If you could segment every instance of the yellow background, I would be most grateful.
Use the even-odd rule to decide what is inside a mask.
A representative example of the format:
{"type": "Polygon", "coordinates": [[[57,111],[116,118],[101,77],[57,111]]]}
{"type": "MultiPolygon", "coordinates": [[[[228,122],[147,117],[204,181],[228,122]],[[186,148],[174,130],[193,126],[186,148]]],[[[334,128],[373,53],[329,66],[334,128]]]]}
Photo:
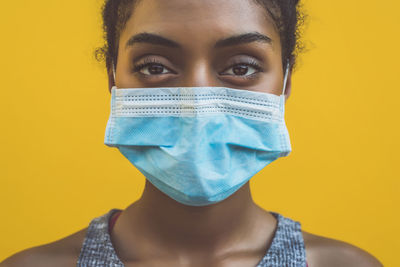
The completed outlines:
{"type": "MultiPolygon", "coordinates": [[[[299,67],[293,78],[293,92],[287,104],[286,118],[293,146],[292,154],[271,164],[251,180],[255,200],[267,210],[277,211],[284,215],[301,222],[304,230],[317,234],[349,242],[370,252],[383,262],[385,266],[400,266],[399,204],[400,194],[399,152],[400,148],[399,103],[400,99],[399,74],[399,2],[394,0],[378,3],[372,0],[358,1],[337,0],[333,1],[307,0],[305,5],[309,18],[305,39],[309,51],[301,56],[299,67]]],[[[38,1],[15,1],[2,1],[0,10],[1,54],[0,73],[1,77],[0,188],[1,217],[0,222],[0,260],[22,249],[53,241],[86,227],[92,218],[103,214],[112,208],[124,208],[140,196],[145,178],[116,150],[103,145],[104,132],[109,113],[109,96],[104,68],[93,59],[93,50],[101,44],[100,0],[38,1]]]]}

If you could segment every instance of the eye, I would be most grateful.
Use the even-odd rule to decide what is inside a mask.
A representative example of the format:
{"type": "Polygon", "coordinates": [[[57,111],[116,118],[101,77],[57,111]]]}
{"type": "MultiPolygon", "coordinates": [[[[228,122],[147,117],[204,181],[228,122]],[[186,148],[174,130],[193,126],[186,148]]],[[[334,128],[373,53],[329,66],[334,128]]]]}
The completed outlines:
{"type": "Polygon", "coordinates": [[[219,74],[221,75],[225,75],[243,77],[253,76],[257,74],[258,73],[263,71],[261,66],[255,61],[253,60],[249,60],[249,62],[236,62],[219,74]]]}
{"type": "Polygon", "coordinates": [[[147,59],[143,61],[143,62],[133,66],[133,72],[138,72],[143,75],[151,76],[152,75],[160,75],[164,74],[175,73],[166,67],[161,63],[153,59],[147,59]]]}
{"type": "Polygon", "coordinates": [[[172,73],[168,71],[166,67],[161,64],[157,64],[149,63],[148,64],[144,64],[138,65],[135,67],[135,72],[139,72],[145,75],[157,75],[169,73],[172,73]]]}
{"type": "Polygon", "coordinates": [[[223,73],[224,74],[240,76],[244,76],[251,75],[255,73],[256,73],[257,69],[254,67],[243,64],[241,65],[237,65],[229,68],[228,71],[223,73]]]}

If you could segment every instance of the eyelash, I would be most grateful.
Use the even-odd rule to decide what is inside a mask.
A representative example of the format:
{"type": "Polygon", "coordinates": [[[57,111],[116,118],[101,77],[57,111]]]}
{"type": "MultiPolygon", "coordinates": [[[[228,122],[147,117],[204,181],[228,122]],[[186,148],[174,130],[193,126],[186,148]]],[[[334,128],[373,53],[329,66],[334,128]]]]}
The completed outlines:
{"type": "MultiPolygon", "coordinates": [[[[255,73],[248,75],[240,76],[242,75],[234,75],[245,79],[253,79],[259,72],[263,72],[263,68],[253,59],[250,59],[246,61],[248,62],[244,62],[240,60],[235,60],[233,64],[232,64],[222,72],[220,74],[226,71],[235,66],[242,65],[253,67],[256,71],[255,73]]],[[[139,71],[148,66],[155,65],[160,65],[165,68],[169,71],[173,73],[175,73],[166,67],[160,62],[155,59],[149,58],[145,58],[142,63],[134,65],[132,71],[134,73],[138,73],[144,76],[150,76],[145,74],[139,73],[141,72],[139,71]]],[[[156,76],[157,74],[153,74],[155,75],[150,75],[152,76],[156,76]]],[[[158,75],[162,75],[163,74],[158,74],[158,75]]]]}

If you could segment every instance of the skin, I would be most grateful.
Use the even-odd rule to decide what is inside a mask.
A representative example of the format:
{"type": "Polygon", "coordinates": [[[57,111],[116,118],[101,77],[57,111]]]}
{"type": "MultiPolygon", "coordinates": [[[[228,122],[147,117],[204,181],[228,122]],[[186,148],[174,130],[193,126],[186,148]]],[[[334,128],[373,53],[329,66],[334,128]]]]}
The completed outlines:
{"type": "MultiPolygon", "coordinates": [[[[281,45],[278,32],[264,9],[249,0],[184,0],[145,0],[140,2],[120,36],[115,85],[119,88],[193,86],[220,86],[271,93],[278,95],[282,92],[284,74],[281,57],[281,45]],[[237,35],[255,32],[269,37],[271,41],[257,41],[215,48],[215,42],[237,35]],[[133,36],[144,32],[159,35],[179,44],[180,48],[144,42],[129,42],[133,36]],[[145,59],[158,62],[134,72],[132,70],[135,65],[142,63],[145,59]],[[247,64],[254,61],[260,66],[259,70],[247,64]]],[[[228,198],[216,204],[204,207],[193,207],[180,204],[161,192],[147,181],[142,197],[125,209],[118,219],[111,234],[111,239],[119,258],[128,266],[256,266],[270,246],[276,230],[277,221],[272,215],[254,203],[248,183],[228,198]]],[[[377,259],[368,253],[347,243],[303,232],[306,248],[308,266],[334,267],[359,266],[368,267],[383,266],[377,259]]],[[[22,251],[5,260],[0,266],[75,266],[87,228],[54,242],[22,251]]],[[[286,92],[286,99],[291,94],[290,72],[286,92]]],[[[111,71],[110,78],[113,84],[111,71]]]]}

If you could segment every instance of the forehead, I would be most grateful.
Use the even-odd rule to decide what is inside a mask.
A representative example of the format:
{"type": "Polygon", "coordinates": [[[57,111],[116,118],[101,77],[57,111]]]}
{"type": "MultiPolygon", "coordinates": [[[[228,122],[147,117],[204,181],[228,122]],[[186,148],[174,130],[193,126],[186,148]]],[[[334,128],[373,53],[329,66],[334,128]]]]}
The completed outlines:
{"type": "Polygon", "coordinates": [[[239,34],[245,32],[254,32],[256,31],[271,37],[273,46],[279,43],[279,35],[267,11],[261,6],[255,3],[255,0],[140,0],[134,9],[130,18],[121,34],[120,40],[121,44],[134,34],[142,32],[149,32],[166,34],[178,40],[191,40],[199,42],[203,44],[208,41],[212,42],[218,39],[223,35],[239,34]]]}

